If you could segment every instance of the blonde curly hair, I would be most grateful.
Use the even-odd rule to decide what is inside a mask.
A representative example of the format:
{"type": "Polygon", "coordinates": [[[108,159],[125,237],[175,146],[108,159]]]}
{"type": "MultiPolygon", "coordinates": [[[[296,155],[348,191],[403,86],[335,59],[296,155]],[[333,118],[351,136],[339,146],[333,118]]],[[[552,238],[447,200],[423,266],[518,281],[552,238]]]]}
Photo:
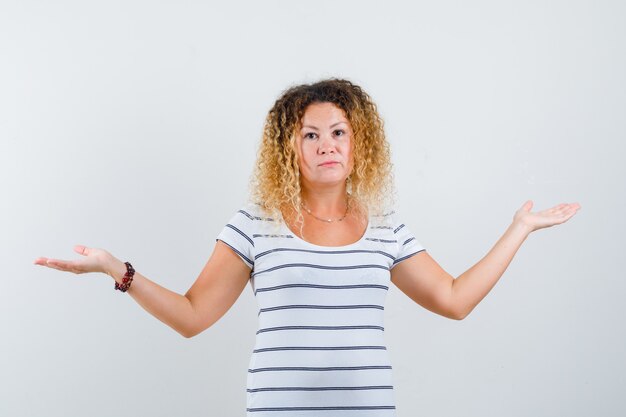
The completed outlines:
{"type": "Polygon", "coordinates": [[[261,206],[272,218],[280,220],[284,211],[299,224],[302,233],[303,217],[301,209],[301,188],[299,163],[295,147],[297,134],[300,130],[304,113],[310,104],[331,102],[344,111],[353,131],[353,168],[347,180],[347,190],[351,209],[356,218],[366,222],[367,214],[380,215],[391,207],[394,197],[392,166],[390,158],[390,148],[385,136],[382,119],[378,113],[376,105],[362,88],[345,79],[331,78],[312,83],[293,86],[285,90],[276,101],[266,117],[263,133],[257,156],[257,162],[250,181],[250,193],[251,201],[261,206]]]}

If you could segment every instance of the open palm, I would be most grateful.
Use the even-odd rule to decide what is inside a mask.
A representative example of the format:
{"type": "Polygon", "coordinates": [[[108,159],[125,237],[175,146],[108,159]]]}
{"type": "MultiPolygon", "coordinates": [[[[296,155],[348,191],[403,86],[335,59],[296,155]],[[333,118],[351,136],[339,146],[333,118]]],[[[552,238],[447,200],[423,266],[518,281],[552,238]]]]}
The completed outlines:
{"type": "Polygon", "coordinates": [[[563,223],[576,214],[576,212],[582,207],[577,203],[563,203],[547,209],[534,213],[530,211],[533,205],[532,200],[528,200],[524,204],[514,215],[514,222],[519,222],[529,227],[531,231],[553,226],[554,225],[563,223]]]}
{"type": "Polygon", "coordinates": [[[62,260],[43,257],[37,258],[34,262],[34,264],[45,266],[63,271],[74,272],[72,273],[80,274],[90,272],[102,272],[106,273],[106,269],[108,262],[112,255],[108,251],[97,248],[92,248],[81,245],[77,245],[72,249],[84,257],[74,260],[62,260]]]}

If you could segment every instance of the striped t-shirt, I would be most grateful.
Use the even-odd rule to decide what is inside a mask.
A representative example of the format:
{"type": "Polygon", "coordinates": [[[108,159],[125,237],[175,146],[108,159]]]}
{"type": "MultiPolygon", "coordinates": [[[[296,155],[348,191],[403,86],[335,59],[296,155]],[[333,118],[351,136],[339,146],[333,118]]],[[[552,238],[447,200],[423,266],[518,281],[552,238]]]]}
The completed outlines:
{"type": "Polygon", "coordinates": [[[256,341],[249,364],[247,383],[247,417],[310,417],[333,416],[388,417],[395,416],[392,369],[384,338],[384,304],[390,281],[390,271],[398,262],[425,250],[405,225],[397,220],[395,212],[370,217],[365,234],[355,243],[337,247],[321,246],[304,241],[292,232],[283,221],[267,217],[258,204],[249,203],[235,214],[217,237],[231,248],[251,268],[250,283],[259,307],[256,341]]]}

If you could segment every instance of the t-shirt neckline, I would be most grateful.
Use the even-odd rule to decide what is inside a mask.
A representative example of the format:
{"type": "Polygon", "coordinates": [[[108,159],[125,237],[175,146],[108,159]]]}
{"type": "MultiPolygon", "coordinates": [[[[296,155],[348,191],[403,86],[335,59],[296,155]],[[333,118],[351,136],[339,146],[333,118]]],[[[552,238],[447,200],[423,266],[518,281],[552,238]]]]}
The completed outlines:
{"type": "Polygon", "coordinates": [[[371,222],[369,216],[365,230],[362,236],[356,241],[352,243],[346,245],[338,246],[332,246],[320,245],[309,242],[303,239],[293,232],[289,227],[284,219],[281,213],[281,221],[282,225],[293,237],[297,241],[305,245],[317,248],[329,250],[334,250],[343,249],[355,246],[361,243],[366,239],[371,222]]]}

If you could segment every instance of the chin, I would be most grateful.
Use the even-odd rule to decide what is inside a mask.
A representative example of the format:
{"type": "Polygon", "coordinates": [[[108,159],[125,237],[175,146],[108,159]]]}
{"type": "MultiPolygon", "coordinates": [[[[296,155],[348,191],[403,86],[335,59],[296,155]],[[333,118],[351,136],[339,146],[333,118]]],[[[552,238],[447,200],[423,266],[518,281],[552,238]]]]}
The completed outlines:
{"type": "Polygon", "coordinates": [[[312,184],[326,186],[334,185],[338,185],[344,183],[345,183],[347,177],[343,176],[332,176],[334,177],[330,177],[318,178],[314,181],[310,181],[312,184]]]}

